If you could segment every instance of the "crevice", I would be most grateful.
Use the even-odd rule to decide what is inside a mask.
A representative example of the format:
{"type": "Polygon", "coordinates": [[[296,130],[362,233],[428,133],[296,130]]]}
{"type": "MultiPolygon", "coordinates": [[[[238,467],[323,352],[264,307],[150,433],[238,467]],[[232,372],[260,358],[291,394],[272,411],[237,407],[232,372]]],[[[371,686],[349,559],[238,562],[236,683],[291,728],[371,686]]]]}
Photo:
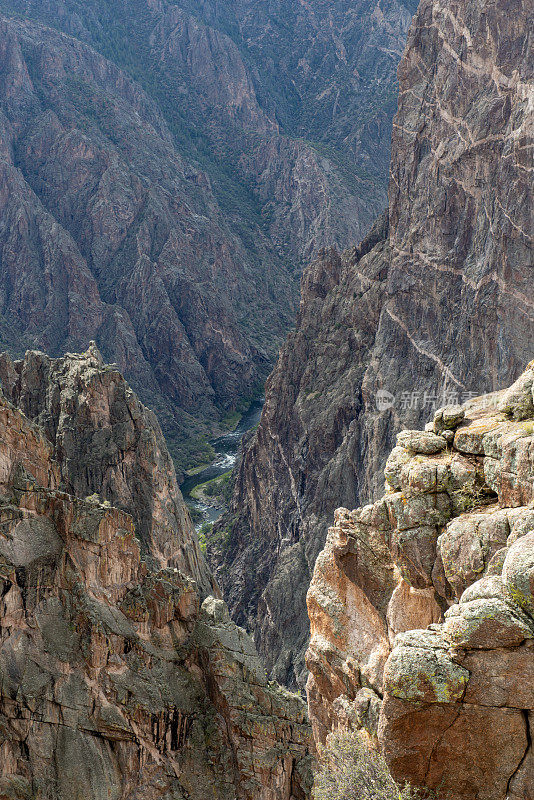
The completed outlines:
{"type": "Polygon", "coordinates": [[[453,719],[450,723],[441,734],[433,746],[430,753],[428,758],[427,767],[425,772],[424,781],[425,785],[426,785],[431,766],[432,759],[435,752],[443,740],[448,731],[451,729],[458,719],[460,715],[462,710],[461,705],[453,719]]]}
{"type": "Polygon", "coordinates": [[[532,746],[532,737],[530,727],[528,710],[521,710],[525,723],[525,729],[527,741],[527,745],[524,753],[517,767],[508,779],[506,790],[506,797],[509,797],[510,787],[514,778],[521,769],[531,752],[532,746]]]}

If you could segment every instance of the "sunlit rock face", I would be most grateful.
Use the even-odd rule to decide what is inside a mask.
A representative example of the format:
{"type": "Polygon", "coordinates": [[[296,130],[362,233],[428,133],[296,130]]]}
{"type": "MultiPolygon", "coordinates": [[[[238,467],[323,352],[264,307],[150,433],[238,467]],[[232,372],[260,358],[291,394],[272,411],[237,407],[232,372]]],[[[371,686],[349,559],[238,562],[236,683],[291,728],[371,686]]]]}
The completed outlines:
{"type": "Polygon", "coordinates": [[[209,574],[193,540],[175,517],[168,544],[179,548],[160,569],[162,508],[170,519],[178,500],[170,474],[153,476],[170,462],[153,417],[144,409],[116,370],[105,367],[95,350],[55,361],[33,352],[21,363],[2,362],[2,382],[15,398],[46,425],[41,429],[2,395],[0,409],[0,795],[9,798],[108,800],[112,798],[251,800],[303,800],[309,794],[311,738],[304,701],[268,682],[251,639],[230,620],[224,601],[210,596],[202,602],[209,574]],[[154,518],[144,515],[132,497],[151,486],[154,518]],[[92,493],[82,498],[63,490],[81,486],[92,493]],[[109,503],[109,496],[131,508],[134,517],[109,503]],[[143,561],[140,546],[152,556],[143,561]]]}
{"type": "Polygon", "coordinates": [[[532,732],[534,658],[534,361],[510,389],[477,398],[462,408],[440,410],[425,431],[403,431],[385,466],[386,492],[382,500],[351,512],[340,508],[318,560],[307,598],[312,638],[307,652],[309,705],[315,740],[322,743],[334,729],[364,729],[377,738],[396,779],[433,790],[446,800],[497,800],[530,798],[534,787],[532,732]]]}
{"type": "Polygon", "coordinates": [[[534,353],[534,318],[532,308],[532,62],[528,48],[529,4],[523,0],[495,4],[481,0],[459,0],[455,3],[423,0],[414,19],[399,70],[399,104],[393,127],[388,214],[360,246],[341,255],[329,249],[305,271],[297,329],[288,339],[267,385],[265,408],[259,430],[245,448],[230,517],[223,521],[224,547],[214,544],[210,558],[236,619],[249,624],[273,674],[284,681],[305,681],[303,658],[309,635],[308,620],[302,609],[317,554],[322,550],[334,508],[353,508],[380,495],[386,458],[401,428],[421,428],[434,406],[462,402],[477,394],[504,388],[517,378],[534,353]]]}
{"type": "Polygon", "coordinates": [[[70,493],[83,498],[94,495],[133,515],[144,556],[160,567],[175,566],[195,581],[204,596],[217,590],[200,550],[191,521],[176,480],[176,474],[155,414],[141,403],[116,367],[106,365],[93,342],[86,352],[52,359],[42,352],[29,351],[23,360],[13,362],[6,354],[0,355],[0,380],[5,396],[27,416],[41,426],[54,448],[54,459],[60,465],[63,488],[70,493]]]}

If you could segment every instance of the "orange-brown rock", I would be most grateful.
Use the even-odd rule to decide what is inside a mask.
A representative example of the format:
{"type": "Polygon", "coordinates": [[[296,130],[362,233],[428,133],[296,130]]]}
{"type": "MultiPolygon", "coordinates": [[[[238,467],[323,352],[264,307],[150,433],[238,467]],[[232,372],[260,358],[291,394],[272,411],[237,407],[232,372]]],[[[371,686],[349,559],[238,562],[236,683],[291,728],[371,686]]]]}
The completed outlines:
{"type": "Polygon", "coordinates": [[[133,517],[144,555],[159,567],[174,566],[195,580],[202,595],[218,592],[202,554],[186,507],[178,487],[175,470],[155,414],[141,403],[115,366],[106,366],[95,345],[91,344],[87,352],[51,359],[44,353],[29,351],[23,360],[12,362],[7,354],[0,355],[0,380],[5,396],[41,427],[53,446],[53,456],[60,468],[63,489],[79,497],[95,496],[130,513],[133,517]]]}
{"type": "MultiPolygon", "coordinates": [[[[251,639],[231,621],[223,601],[209,596],[202,604],[195,582],[173,567],[153,571],[142,558],[132,516],[93,496],[84,500],[59,490],[60,480],[77,474],[53,462],[53,449],[39,428],[4,398],[0,396],[0,797],[7,798],[110,800],[207,800],[305,800],[310,788],[310,733],[303,701],[267,681],[251,639]]],[[[62,456],[58,442],[77,428],[83,410],[87,421],[92,413],[104,424],[82,429],[106,437],[108,408],[123,407],[112,390],[125,385],[114,369],[106,373],[93,354],[62,360],[65,372],[81,381],[71,388],[68,404],[61,383],[39,384],[40,388],[57,394],[59,414],[55,450],[62,456]],[[92,407],[93,390],[102,403],[92,407]]],[[[132,397],[126,406],[134,416],[146,413],[132,397]]],[[[29,360],[54,369],[44,357],[33,356],[29,360]]],[[[121,475],[131,477],[126,458],[121,475]]],[[[124,449],[133,459],[135,443],[124,449]]],[[[139,459],[149,453],[140,446],[139,459]]],[[[194,542],[183,542],[186,552],[194,542]]],[[[148,438],[149,427],[140,436],[148,438]]]]}
{"type": "Polygon", "coordinates": [[[378,739],[395,778],[436,792],[444,800],[527,800],[534,780],[531,721],[534,706],[534,508],[528,493],[534,477],[534,465],[528,456],[534,447],[533,361],[511,389],[472,400],[460,412],[438,411],[426,431],[406,431],[399,435],[386,467],[386,494],[375,504],[350,512],[340,508],[316,565],[308,596],[311,638],[307,656],[309,706],[314,735],[321,743],[335,728],[365,728],[378,739]],[[521,489],[510,495],[510,484],[521,489]]]}

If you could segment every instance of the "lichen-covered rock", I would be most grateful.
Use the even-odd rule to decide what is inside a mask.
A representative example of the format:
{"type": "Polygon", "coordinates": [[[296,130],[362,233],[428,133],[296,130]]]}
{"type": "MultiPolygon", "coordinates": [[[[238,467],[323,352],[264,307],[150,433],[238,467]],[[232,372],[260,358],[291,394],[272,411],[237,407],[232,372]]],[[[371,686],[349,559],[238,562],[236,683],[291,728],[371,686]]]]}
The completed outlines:
{"type": "Polygon", "coordinates": [[[308,596],[312,636],[308,653],[308,702],[315,736],[321,741],[336,727],[373,729],[365,713],[358,713],[360,692],[373,692],[379,700],[378,738],[396,779],[436,791],[443,800],[523,800],[534,780],[530,722],[534,704],[532,677],[534,673],[534,508],[516,501],[510,506],[509,484],[528,488],[534,479],[534,466],[530,457],[510,460],[510,447],[517,453],[530,453],[534,446],[534,433],[524,419],[511,419],[507,410],[496,411],[495,398],[480,397],[455,412],[456,435],[448,449],[425,455],[403,445],[414,438],[412,430],[400,437],[386,468],[386,494],[382,500],[354,511],[338,510],[324,550],[317,561],[308,596]],[[382,643],[381,658],[373,672],[363,643],[382,643]],[[354,613],[354,598],[366,598],[365,615],[354,613]],[[338,680],[334,665],[352,665],[338,680]],[[502,478],[498,485],[486,479],[497,472],[502,478]],[[358,554],[355,560],[340,558],[340,552],[358,554]],[[384,645],[389,655],[384,666],[384,645]]]}
{"type": "Polygon", "coordinates": [[[513,543],[508,551],[504,561],[502,575],[513,598],[529,615],[534,616],[534,531],[523,536],[513,543]]]}
{"type": "Polygon", "coordinates": [[[63,489],[79,497],[93,497],[123,509],[133,516],[143,554],[158,567],[175,566],[194,579],[203,595],[218,592],[200,549],[189,515],[178,486],[174,467],[155,414],[141,403],[115,366],[106,365],[93,342],[86,352],[53,359],[40,352],[29,351],[23,360],[13,362],[6,353],[0,355],[0,382],[5,396],[41,427],[52,444],[54,460],[59,464],[63,489]]]}
{"type": "Polygon", "coordinates": [[[511,387],[504,392],[499,402],[498,408],[508,416],[516,420],[531,419],[534,417],[534,362],[531,362],[526,370],[511,387]]]}
{"type": "Polygon", "coordinates": [[[419,786],[439,787],[439,796],[451,800],[466,798],[483,798],[487,800],[503,800],[509,796],[522,800],[524,795],[508,795],[510,776],[523,767],[523,758],[529,750],[528,724],[522,711],[509,708],[492,708],[461,703],[416,703],[387,695],[382,706],[379,734],[385,756],[396,777],[409,776],[413,783],[419,786]]]}
{"type": "MultiPolygon", "coordinates": [[[[304,701],[267,681],[251,638],[231,621],[224,602],[210,596],[201,606],[197,584],[173,566],[154,571],[142,558],[132,516],[95,498],[81,499],[59,490],[60,473],[69,478],[68,466],[54,463],[52,446],[35,424],[0,396],[0,796],[7,799],[64,800],[186,800],[303,800],[310,795],[311,737],[304,701]]],[[[106,427],[110,385],[123,386],[122,378],[113,371],[108,375],[87,356],[78,360],[86,380],[70,387],[70,402],[62,399],[58,435],[66,437],[80,422],[82,410],[96,419],[82,428],[89,442],[101,435],[113,440],[114,427],[106,427]],[[95,381],[101,390],[99,407],[88,402],[95,381]]],[[[129,477],[127,456],[135,460],[135,436],[123,455],[123,480],[129,477]]],[[[143,419],[143,408],[131,397],[126,407],[143,419]]],[[[111,404],[120,417],[125,396],[111,404]]],[[[155,442],[155,433],[145,427],[144,438],[155,442]]],[[[69,446],[63,454],[66,462],[76,454],[69,446]]],[[[71,375],[72,358],[64,362],[65,371],[71,375]]],[[[195,547],[193,541],[184,540],[184,549],[195,547]]],[[[124,436],[137,429],[124,425],[124,436]]],[[[112,467],[120,470],[120,458],[112,467]]]]}
{"type": "Polygon", "coordinates": [[[434,415],[433,424],[433,429],[435,433],[443,434],[444,431],[456,429],[461,423],[465,417],[465,411],[462,406],[456,405],[450,405],[438,410],[434,415]]]}
{"type": "Polygon", "coordinates": [[[452,661],[444,645],[440,641],[428,643],[428,637],[417,637],[417,630],[397,638],[394,649],[385,669],[384,680],[387,691],[396,698],[418,702],[452,703],[460,701],[463,697],[469,677],[468,671],[452,661]]]}
{"type": "Polygon", "coordinates": [[[505,547],[510,530],[507,513],[492,506],[486,511],[481,513],[465,514],[452,520],[438,539],[438,547],[445,575],[457,598],[461,596],[465,588],[471,584],[487,571],[492,558],[498,550],[505,547]]]}
{"type": "Polygon", "coordinates": [[[446,448],[446,442],[442,437],[430,432],[414,430],[416,431],[403,431],[397,435],[397,445],[415,453],[420,453],[426,455],[434,454],[440,452],[446,448]]]}
{"type": "Polygon", "coordinates": [[[516,647],[522,644],[525,640],[534,638],[534,627],[531,620],[521,613],[520,609],[498,598],[484,598],[461,603],[459,606],[454,606],[445,614],[446,620],[444,627],[452,646],[458,648],[471,648],[492,649],[500,647],[516,647]]]}

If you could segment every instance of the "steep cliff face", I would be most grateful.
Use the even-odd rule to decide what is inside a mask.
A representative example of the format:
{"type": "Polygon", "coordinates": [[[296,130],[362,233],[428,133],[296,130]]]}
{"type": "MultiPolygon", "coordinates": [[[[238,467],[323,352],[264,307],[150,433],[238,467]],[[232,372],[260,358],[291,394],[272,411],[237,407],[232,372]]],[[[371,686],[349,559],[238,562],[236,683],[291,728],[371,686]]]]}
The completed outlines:
{"type": "Polygon", "coordinates": [[[415,9],[415,3],[336,0],[327,3],[317,0],[305,4],[265,3],[255,0],[240,0],[236,3],[185,0],[171,6],[153,33],[150,43],[167,75],[172,76],[185,95],[194,99],[193,115],[202,123],[214,151],[242,177],[257,197],[272,240],[294,259],[308,258],[321,246],[350,242],[363,233],[384,204],[392,118],[395,104],[395,70],[401,55],[411,14],[415,9]]]}
{"type": "MultiPolygon", "coordinates": [[[[142,560],[131,516],[92,497],[89,502],[60,491],[61,474],[69,472],[53,461],[54,449],[41,430],[3,397],[0,401],[0,792],[3,797],[100,800],[112,798],[155,798],[203,800],[208,796],[223,800],[305,800],[309,791],[310,738],[303,701],[267,682],[251,639],[231,622],[223,602],[210,597],[201,604],[195,583],[175,567],[151,572],[142,560]]],[[[59,440],[66,439],[70,427],[60,422],[55,449],[60,454],[59,440]]],[[[81,372],[90,370],[106,384],[98,367],[87,358],[81,372]]],[[[33,360],[53,371],[60,367],[37,356],[33,360]]],[[[86,410],[105,420],[102,408],[90,408],[86,401],[86,410]]],[[[71,431],[80,419],[74,413],[71,431]]],[[[90,385],[81,391],[86,400],[90,385]]],[[[31,357],[24,366],[31,370],[31,357]]]]}
{"type": "Polygon", "coordinates": [[[0,28],[2,71],[2,181],[0,243],[3,267],[1,308],[6,343],[14,352],[27,342],[55,355],[87,346],[89,339],[96,339],[109,361],[115,361],[160,415],[173,438],[200,433],[193,418],[217,420],[218,411],[253,391],[268,366],[269,353],[291,319],[294,280],[287,266],[270,252],[264,235],[258,230],[248,250],[222,212],[206,174],[179,154],[162,113],[144,91],[114,65],[80,42],[32,23],[3,19],[0,28]],[[269,331],[246,323],[259,318],[270,320],[269,331]]]}
{"type": "Polygon", "coordinates": [[[104,364],[94,342],[86,353],[53,359],[42,353],[29,351],[23,360],[14,362],[5,354],[0,355],[0,382],[5,396],[42,429],[53,446],[54,460],[60,466],[62,486],[68,493],[84,498],[94,495],[132,515],[144,556],[160,568],[176,566],[186,575],[194,579],[203,597],[217,591],[198,544],[189,515],[178,487],[174,468],[155,414],[142,405],[116,368],[104,364]]]}
{"type": "Polygon", "coordinates": [[[257,644],[276,678],[289,682],[303,677],[303,654],[308,636],[308,622],[301,609],[315,559],[323,545],[332,508],[341,504],[351,508],[380,492],[385,459],[401,426],[419,426],[435,406],[503,387],[515,379],[534,350],[534,318],[532,310],[532,105],[533,77],[528,34],[529,5],[521,0],[503,4],[466,0],[452,4],[423,0],[414,19],[399,71],[399,109],[394,121],[387,220],[379,220],[371,237],[341,257],[326,251],[305,273],[297,331],[289,337],[267,386],[265,410],[256,436],[245,447],[231,512],[211,550],[211,559],[235,618],[255,631],[257,644]]]}
{"type": "Polygon", "coordinates": [[[445,800],[520,800],[531,797],[534,790],[534,762],[532,744],[534,645],[533,567],[534,563],[534,361],[510,389],[472,400],[463,408],[450,406],[437,413],[425,431],[402,431],[385,467],[386,495],[375,503],[350,512],[339,508],[325,547],[317,560],[307,600],[312,634],[307,655],[309,704],[316,741],[323,741],[331,730],[364,728],[378,739],[396,779],[434,790],[445,800]]]}
{"type": "Polygon", "coordinates": [[[94,338],[109,362],[115,361],[144,400],[158,412],[177,462],[189,465],[205,455],[200,438],[240,399],[251,396],[268,374],[276,351],[294,317],[298,273],[303,260],[327,242],[343,247],[365,230],[384,203],[395,72],[410,18],[410,8],[394,0],[383,10],[374,0],[354,4],[338,0],[325,18],[320,1],[289,12],[285,3],[268,9],[251,0],[234,3],[147,2],[2,0],[0,31],[0,146],[1,150],[0,251],[4,267],[0,291],[0,342],[19,357],[26,347],[38,347],[56,356],[69,349],[80,350],[94,338]],[[357,108],[359,121],[349,136],[348,120],[357,108]]]}

